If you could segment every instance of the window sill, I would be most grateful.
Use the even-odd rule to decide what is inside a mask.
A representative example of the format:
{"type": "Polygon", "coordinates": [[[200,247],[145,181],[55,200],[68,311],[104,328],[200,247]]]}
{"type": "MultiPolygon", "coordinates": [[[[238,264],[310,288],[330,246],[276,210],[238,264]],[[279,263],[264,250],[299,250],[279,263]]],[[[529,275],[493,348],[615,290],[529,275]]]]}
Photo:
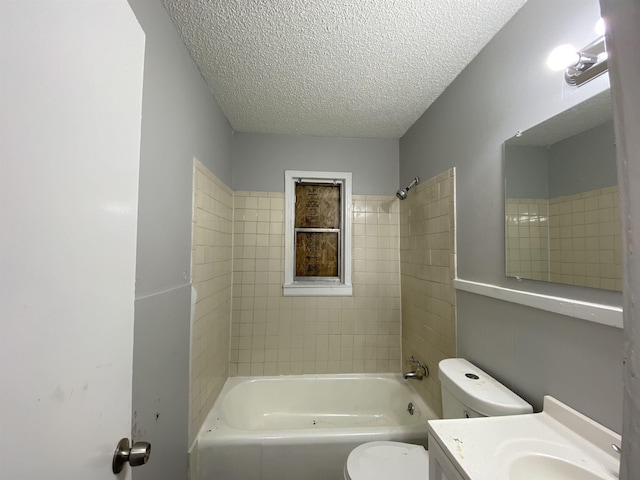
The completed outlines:
{"type": "Polygon", "coordinates": [[[352,285],[348,284],[318,284],[318,282],[313,282],[313,284],[307,283],[301,283],[285,284],[283,287],[283,296],[352,296],[352,285]]]}

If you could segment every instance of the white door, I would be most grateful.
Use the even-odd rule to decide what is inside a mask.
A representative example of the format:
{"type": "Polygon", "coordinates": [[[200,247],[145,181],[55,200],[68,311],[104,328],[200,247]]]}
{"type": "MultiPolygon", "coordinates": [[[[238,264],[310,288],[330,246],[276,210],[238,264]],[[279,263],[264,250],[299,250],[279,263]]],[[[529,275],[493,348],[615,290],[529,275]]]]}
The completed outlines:
{"type": "MultiPolygon", "coordinates": [[[[133,319],[138,177],[144,47],[144,35],[126,0],[18,1],[0,0],[0,161],[0,479],[34,479],[96,480],[112,479],[111,458],[118,439],[131,436],[133,319]]],[[[128,466],[118,478],[131,478],[128,466]]]]}

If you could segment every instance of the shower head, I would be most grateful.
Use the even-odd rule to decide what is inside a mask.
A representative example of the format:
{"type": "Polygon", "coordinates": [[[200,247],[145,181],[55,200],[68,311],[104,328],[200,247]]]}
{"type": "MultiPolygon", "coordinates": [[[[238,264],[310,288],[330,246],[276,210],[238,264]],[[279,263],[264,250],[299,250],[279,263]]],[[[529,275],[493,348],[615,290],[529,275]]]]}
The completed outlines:
{"type": "Polygon", "coordinates": [[[419,177],[415,177],[413,181],[405,188],[397,191],[396,195],[400,200],[404,200],[407,196],[408,192],[413,186],[418,184],[419,182],[419,177]]]}

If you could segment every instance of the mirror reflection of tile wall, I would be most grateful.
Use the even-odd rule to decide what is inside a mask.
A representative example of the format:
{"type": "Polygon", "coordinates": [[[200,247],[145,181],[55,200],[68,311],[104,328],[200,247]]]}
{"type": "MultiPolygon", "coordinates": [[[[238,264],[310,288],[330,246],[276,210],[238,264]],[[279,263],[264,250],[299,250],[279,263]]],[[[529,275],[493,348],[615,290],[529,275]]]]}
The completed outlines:
{"type": "Polygon", "coordinates": [[[535,198],[512,198],[506,200],[507,266],[508,276],[613,290],[622,290],[622,244],[620,232],[618,187],[614,186],[573,195],[545,199],[535,198]]]}
{"type": "Polygon", "coordinates": [[[618,187],[613,186],[568,196],[556,197],[549,200],[549,214],[550,278],[552,282],[571,284],[611,290],[622,290],[622,249],[618,187]]]}
{"type": "Polygon", "coordinates": [[[621,230],[615,158],[615,139],[612,119],[610,93],[606,91],[506,141],[504,150],[505,188],[505,221],[506,275],[515,277],[612,290],[622,290],[622,253],[621,230]]]}
{"type": "Polygon", "coordinates": [[[507,262],[507,271],[513,276],[538,280],[550,281],[549,250],[549,222],[548,213],[549,203],[547,199],[527,198],[512,198],[506,200],[507,262]]]}

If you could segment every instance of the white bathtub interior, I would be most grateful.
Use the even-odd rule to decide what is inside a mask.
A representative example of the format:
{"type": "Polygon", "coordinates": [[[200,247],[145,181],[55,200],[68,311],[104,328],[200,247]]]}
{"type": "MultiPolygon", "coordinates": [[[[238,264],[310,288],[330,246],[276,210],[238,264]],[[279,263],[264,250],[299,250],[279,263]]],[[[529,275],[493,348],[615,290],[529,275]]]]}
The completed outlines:
{"type": "Polygon", "coordinates": [[[289,479],[322,480],[343,478],[344,463],[351,450],[362,443],[379,440],[392,440],[427,445],[428,420],[438,418],[406,380],[396,374],[348,374],[344,375],[307,375],[264,377],[241,377],[229,378],[204,423],[190,452],[191,480],[216,480],[289,479]],[[409,402],[414,408],[412,416],[408,410],[409,402]]]}

